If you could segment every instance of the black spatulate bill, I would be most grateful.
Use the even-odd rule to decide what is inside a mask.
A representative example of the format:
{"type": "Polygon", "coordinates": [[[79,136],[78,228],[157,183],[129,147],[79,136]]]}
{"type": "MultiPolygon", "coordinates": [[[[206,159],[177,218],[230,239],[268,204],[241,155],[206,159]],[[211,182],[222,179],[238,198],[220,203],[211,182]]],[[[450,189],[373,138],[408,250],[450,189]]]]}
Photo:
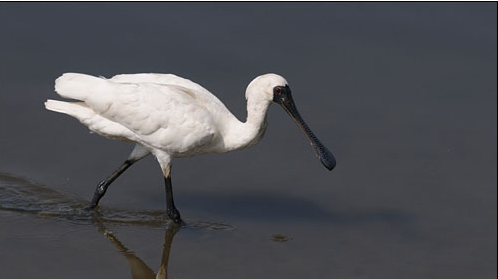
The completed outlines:
{"type": "Polygon", "coordinates": [[[287,86],[278,86],[274,88],[274,94],[273,101],[281,105],[283,108],[303,131],[309,140],[315,152],[315,153],[322,163],[328,170],[332,170],[336,165],[336,161],[332,153],[322,144],[304,121],[300,115],[293,101],[290,88],[287,86]]]}

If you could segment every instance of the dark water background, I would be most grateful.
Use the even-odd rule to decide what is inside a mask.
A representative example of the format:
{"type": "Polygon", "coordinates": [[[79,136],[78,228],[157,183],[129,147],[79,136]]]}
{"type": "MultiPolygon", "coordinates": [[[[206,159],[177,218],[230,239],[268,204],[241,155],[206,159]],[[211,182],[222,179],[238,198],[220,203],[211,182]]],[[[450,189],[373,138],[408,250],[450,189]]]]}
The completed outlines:
{"type": "Polygon", "coordinates": [[[111,4],[83,3],[60,4],[0,3],[0,252],[0,278],[130,278],[140,272],[147,279],[166,261],[170,278],[496,278],[497,232],[497,109],[497,54],[496,3],[131,3],[111,4]],[[273,105],[268,114],[269,128],[262,142],[251,149],[225,154],[209,155],[174,161],[173,178],[176,203],[189,226],[174,232],[161,213],[165,206],[163,182],[158,164],[150,157],[135,165],[113,184],[103,201],[100,216],[88,216],[80,211],[91,196],[96,185],[124,160],[133,146],[96,136],[70,117],[44,110],[43,103],[47,98],[58,98],[53,91],[53,80],[65,72],[79,72],[109,77],[121,73],[155,72],[172,73],[194,80],[215,93],[238,118],[246,119],[244,89],[255,76],[270,72],[282,74],[290,83],[297,106],[316,134],[337,155],[338,167],[330,173],[317,161],[302,133],[281,109],[273,105]]]}

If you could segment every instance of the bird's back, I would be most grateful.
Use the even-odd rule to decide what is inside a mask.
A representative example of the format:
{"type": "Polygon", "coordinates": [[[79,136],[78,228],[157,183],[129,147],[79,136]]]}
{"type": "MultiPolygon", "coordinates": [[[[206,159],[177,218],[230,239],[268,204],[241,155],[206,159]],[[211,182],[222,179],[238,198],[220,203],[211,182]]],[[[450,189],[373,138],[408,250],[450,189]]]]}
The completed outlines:
{"type": "Polygon", "coordinates": [[[207,107],[212,113],[231,114],[231,113],[219,99],[209,91],[200,85],[187,79],[171,74],[149,73],[141,73],[137,74],[122,74],[114,76],[108,80],[119,83],[153,83],[158,84],[179,86],[188,94],[197,99],[199,103],[200,103],[207,107]]]}

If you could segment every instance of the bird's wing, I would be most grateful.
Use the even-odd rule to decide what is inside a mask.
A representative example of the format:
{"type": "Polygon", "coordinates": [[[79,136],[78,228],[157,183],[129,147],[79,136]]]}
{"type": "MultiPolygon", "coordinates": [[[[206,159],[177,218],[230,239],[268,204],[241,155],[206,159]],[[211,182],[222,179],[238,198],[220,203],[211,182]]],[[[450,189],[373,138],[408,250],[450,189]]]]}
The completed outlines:
{"type": "Polygon", "coordinates": [[[139,74],[122,74],[113,76],[110,80],[119,83],[152,83],[168,85],[175,85],[187,89],[188,94],[194,95],[197,100],[213,112],[227,114],[231,114],[224,104],[214,95],[202,86],[190,80],[171,74],[145,73],[141,73],[139,74]]]}
{"type": "Polygon", "coordinates": [[[65,74],[56,81],[56,90],[61,96],[80,99],[85,102],[94,112],[107,119],[122,125],[130,130],[146,144],[173,154],[186,152],[206,144],[216,135],[217,131],[210,114],[209,110],[196,100],[195,96],[186,93],[182,87],[178,86],[153,83],[119,83],[104,79],[78,74],[65,74]]]}

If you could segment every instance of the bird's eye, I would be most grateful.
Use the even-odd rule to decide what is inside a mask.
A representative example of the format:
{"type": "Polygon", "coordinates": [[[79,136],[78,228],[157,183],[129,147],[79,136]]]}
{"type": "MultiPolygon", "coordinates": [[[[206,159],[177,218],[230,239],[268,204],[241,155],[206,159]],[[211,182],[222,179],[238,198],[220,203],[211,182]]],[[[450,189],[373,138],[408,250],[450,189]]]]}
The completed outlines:
{"type": "Polygon", "coordinates": [[[274,90],[275,93],[280,94],[281,93],[281,89],[278,87],[277,86],[274,90]]]}

